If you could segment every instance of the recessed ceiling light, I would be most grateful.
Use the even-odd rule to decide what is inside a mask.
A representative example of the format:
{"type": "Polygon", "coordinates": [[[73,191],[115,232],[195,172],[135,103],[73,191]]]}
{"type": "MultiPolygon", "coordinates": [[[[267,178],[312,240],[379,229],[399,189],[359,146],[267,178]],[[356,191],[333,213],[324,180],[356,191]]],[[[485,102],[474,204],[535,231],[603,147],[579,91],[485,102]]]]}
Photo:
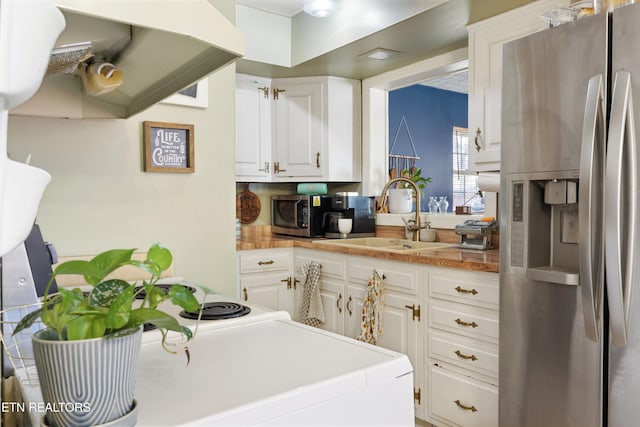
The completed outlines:
{"type": "Polygon", "coordinates": [[[392,50],[383,48],[377,48],[370,51],[364,53],[358,56],[360,58],[365,58],[379,60],[386,60],[390,58],[395,57],[402,54],[402,52],[392,50]]]}
{"type": "Polygon", "coordinates": [[[304,12],[311,15],[315,17],[327,17],[333,14],[335,10],[335,2],[332,0],[311,0],[305,2],[304,7],[304,12]]]}

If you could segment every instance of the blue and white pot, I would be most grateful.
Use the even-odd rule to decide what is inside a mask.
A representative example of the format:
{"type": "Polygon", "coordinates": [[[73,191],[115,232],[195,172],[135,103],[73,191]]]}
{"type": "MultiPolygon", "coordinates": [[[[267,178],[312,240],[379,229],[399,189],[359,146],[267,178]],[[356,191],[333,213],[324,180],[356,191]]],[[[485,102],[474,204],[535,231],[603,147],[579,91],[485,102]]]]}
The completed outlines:
{"type": "Polygon", "coordinates": [[[44,402],[47,406],[46,425],[58,427],[97,426],[122,418],[131,419],[128,415],[135,410],[134,394],[138,359],[141,346],[142,328],[138,328],[125,335],[112,338],[100,338],[72,341],[59,341],[54,331],[42,330],[33,335],[32,339],[34,356],[44,402]]]}

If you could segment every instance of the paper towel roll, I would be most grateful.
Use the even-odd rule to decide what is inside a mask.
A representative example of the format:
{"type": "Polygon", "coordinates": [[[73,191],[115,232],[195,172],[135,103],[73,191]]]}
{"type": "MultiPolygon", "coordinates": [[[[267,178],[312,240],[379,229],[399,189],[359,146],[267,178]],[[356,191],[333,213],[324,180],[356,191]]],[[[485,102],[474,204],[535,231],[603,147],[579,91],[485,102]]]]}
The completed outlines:
{"type": "Polygon", "coordinates": [[[500,191],[500,172],[479,172],[478,175],[478,184],[479,190],[483,191],[492,192],[496,192],[496,193],[500,191]]]}

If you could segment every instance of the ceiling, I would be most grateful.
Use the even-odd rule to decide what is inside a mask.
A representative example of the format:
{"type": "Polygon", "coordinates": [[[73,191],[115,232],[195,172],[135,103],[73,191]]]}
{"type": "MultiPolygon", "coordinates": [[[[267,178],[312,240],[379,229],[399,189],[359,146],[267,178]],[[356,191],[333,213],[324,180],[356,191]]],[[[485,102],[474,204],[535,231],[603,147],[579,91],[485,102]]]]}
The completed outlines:
{"type": "MultiPolygon", "coordinates": [[[[242,59],[237,64],[238,72],[268,77],[289,77],[323,75],[331,75],[359,79],[363,79],[395,69],[447,52],[468,46],[466,24],[478,21],[533,1],[531,0],[448,0],[443,3],[419,14],[292,67],[285,67],[242,59]],[[380,60],[358,57],[364,53],[380,47],[403,53],[387,60],[380,60]]],[[[238,4],[263,10],[290,18],[299,22],[310,18],[303,13],[304,0],[237,0],[238,4]]],[[[456,82],[450,83],[447,79],[432,84],[453,86],[457,92],[466,89],[466,74],[455,76],[456,82]]],[[[388,0],[388,7],[397,6],[399,0],[388,0]]]]}
{"type": "Polygon", "coordinates": [[[468,73],[469,72],[465,71],[435,78],[421,83],[423,85],[443,90],[451,91],[465,94],[468,93],[468,73]]]}
{"type": "Polygon", "coordinates": [[[285,16],[290,18],[302,11],[304,6],[305,0],[237,0],[237,3],[247,6],[285,16]]]}

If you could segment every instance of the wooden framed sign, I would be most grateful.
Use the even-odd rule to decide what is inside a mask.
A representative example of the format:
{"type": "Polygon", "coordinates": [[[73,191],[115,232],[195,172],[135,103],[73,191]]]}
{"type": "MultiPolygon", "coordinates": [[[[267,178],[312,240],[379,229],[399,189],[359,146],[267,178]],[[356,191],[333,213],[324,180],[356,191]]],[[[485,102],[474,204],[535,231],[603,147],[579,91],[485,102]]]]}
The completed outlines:
{"type": "Polygon", "coordinates": [[[144,148],[144,171],[151,172],[164,172],[193,173],[195,170],[194,159],[194,125],[145,121],[143,130],[144,148]]]}

